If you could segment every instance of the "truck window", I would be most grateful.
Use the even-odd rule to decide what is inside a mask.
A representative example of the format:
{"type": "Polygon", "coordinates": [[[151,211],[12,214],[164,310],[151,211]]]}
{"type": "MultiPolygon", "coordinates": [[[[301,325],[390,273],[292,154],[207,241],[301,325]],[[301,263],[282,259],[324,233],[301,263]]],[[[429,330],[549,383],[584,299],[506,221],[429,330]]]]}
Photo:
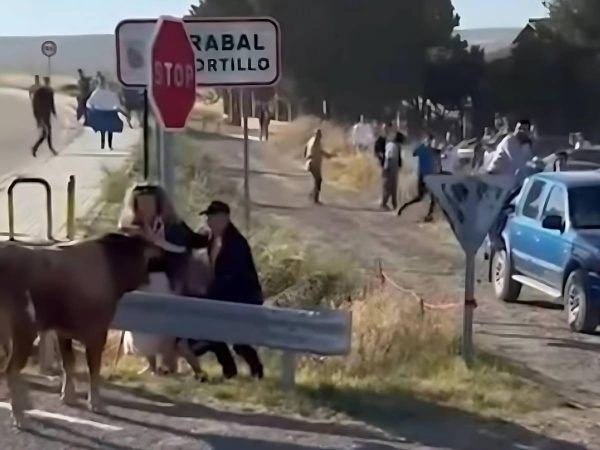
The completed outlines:
{"type": "Polygon", "coordinates": [[[600,196],[600,186],[586,186],[569,189],[569,205],[571,222],[575,228],[582,229],[600,229],[600,202],[597,201],[600,196]]]}
{"type": "Polygon", "coordinates": [[[542,196],[544,192],[545,182],[540,180],[534,180],[529,190],[522,209],[522,215],[529,218],[536,219],[539,217],[539,212],[542,205],[543,200],[542,196]]]}
{"type": "Polygon", "coordinates": [[[565,219],[565,195],[564,191],[561,187],[557,186],[551,190],[544,212],[543,217],[551,216],[558,216],[565,219]]]}

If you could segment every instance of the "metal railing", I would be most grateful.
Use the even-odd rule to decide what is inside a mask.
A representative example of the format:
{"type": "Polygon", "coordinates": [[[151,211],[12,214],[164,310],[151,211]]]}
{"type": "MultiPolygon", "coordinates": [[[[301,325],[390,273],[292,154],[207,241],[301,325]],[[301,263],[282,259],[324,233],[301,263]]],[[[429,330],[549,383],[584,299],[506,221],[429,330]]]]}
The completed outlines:
{"type": "Polygon", "coordinates": [[[20,178],[17,178],[10,183],[7,193],[8,197],[9,233],[9,240],[15,241],[15,225],[14,202],[14,190],[18,184],[39,184],[43,186],[46,194],[46,210],[47,230],[46,232],[48,241],[53,241],[53,226],[52,203],[52,190],[48,181],[42,178],[32,177],[24,177],[20,178]]]}
{"type": "Polygon", "coordinates": [[[120,302],[111,328],[121,330],[193,339],[252,345],[283,351],[282,366],[282,381],[284,388],[291,388],[295,381],[295,354],[312,354],[326,356],[340,356],[350,353],[351,331],[351,312],[336,310],[309,311],[266,307],[162,294],[135,292],[125,295],[120,302]]]}

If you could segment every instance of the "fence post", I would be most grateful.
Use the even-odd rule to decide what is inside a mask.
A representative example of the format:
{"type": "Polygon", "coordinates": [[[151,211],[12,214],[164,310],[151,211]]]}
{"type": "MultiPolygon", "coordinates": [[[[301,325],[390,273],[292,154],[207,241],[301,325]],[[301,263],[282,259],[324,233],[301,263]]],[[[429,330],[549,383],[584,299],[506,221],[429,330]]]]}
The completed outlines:
{"type": "Polygon", "coordinates": [[[282,388],[286,391],[290,391],[294,389],[295,385],[296,357],[295,359],[295,353],[283,351],[282,355],[281,368],[281,376],[282,388]]]}

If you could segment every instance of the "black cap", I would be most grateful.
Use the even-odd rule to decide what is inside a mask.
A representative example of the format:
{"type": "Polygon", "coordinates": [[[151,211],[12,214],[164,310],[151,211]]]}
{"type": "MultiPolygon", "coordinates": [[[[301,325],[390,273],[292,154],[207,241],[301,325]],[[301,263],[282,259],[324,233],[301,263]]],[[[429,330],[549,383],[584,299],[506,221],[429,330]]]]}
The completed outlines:
{"type": "Polygon", "coordinates": [[[230,210],[229,206],[225,203],[220,201],[215,201],[211,202],[207,209],[201,212],[200,215],[204,215],[225,214],[230,214],[230,210]]]}

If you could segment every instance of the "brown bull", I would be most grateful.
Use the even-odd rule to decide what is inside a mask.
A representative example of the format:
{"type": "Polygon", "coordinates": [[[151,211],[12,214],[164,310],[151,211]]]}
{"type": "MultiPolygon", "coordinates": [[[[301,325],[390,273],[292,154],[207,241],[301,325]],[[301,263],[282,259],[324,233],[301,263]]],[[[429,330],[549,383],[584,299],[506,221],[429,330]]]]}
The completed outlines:
{"type": "Polygon", "coordinates": [[[7,320],[11,333],[12,348],[6,369],[7,380],[11,398],[13,419],[18,427],[23,426],[24,412],[30,407],[27,390],[22,382],[20,374],[31,352],[34,339],[39,331],[56,330],[62,359],[63,373],[61,400],[70,405],[77,402],[73,377],[75,360],[71,339],[76,339],[85,345],[90,383],[88,397],[91,410],[98,413],[103,409],[99,393],[101,359],[107,336],[108,329],[112,321],[118,301],[125,293],[136,289],[145,281],[149,257],[158,257],[160,251],[143,238],[113,233],[102,237],[48,248],[28,248],[9,245],[0,248],[0,311],[7,320]]]}

